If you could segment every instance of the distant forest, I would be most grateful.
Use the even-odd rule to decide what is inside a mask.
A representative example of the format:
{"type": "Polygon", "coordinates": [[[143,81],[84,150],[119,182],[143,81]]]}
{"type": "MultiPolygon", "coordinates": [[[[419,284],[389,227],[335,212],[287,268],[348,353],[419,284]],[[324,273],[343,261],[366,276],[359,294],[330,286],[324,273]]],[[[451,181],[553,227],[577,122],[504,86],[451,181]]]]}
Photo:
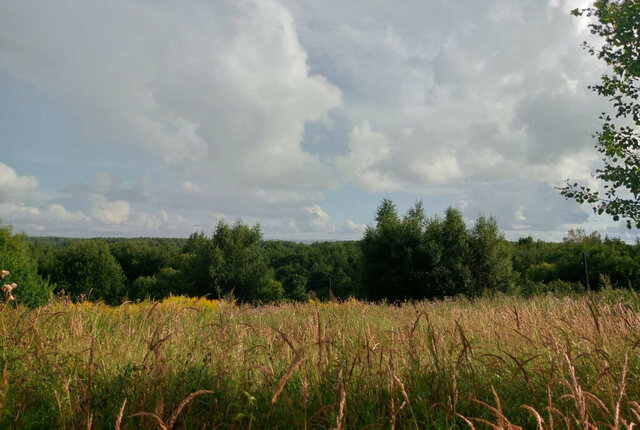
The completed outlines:
{"type": "Polygon", "coordinates": [[[10,226],[0,227],[0,269],[11,271],[11,281],[19,284],[14,294],[19,302],[33,306],[45,303],[53,294],[64,295],[74,300],[102,300],[109,304],[119,304],[126,300],[161,299],[170,295],[205,296],[212,298],[233,298],[240,301],[256,303],[356,298],[367,300],[401,301],[440,298],[462,295],[472,297],[500,292],[508,294],[527,295],[546,292],[577,293],[607,285],[635,289],[639,288],[640,244],[627,244],[619,239],[603,238],[597,233],[587,234],[581,230],[569,231],[562,243],[545,242],[527,237],[514,242],[505,240],[492,217],[479,216],[471,228],[466,225],[459,210],[449,208],[443,216],[427,218],[420,202],[401,217],[392,201],[386,199],[381,202],[375,217],[375,224],[368,227],[360,241],[319,242],[310,244],[283,241],[263,240],[259,225],[251,227],[239,221],[234,224],[219,222],[211,236],[201,232],[192,234],[188,239],[119,238],[76,239],[53,237],[30,237],[13,233],[10,226]]]}

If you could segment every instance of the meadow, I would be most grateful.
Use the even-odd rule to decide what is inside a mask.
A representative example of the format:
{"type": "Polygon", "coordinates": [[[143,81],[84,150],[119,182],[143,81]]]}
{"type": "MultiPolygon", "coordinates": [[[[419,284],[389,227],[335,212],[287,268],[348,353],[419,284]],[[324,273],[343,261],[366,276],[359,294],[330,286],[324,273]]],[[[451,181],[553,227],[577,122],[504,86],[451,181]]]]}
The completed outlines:
{"type": "Polygon", "coordinates": [[[540,295],[527,299],[499,295],[484,298],[398,303],[367,303],[354,300],[253,306],[226,301],[173,297],[158,302],[146,301],[111,307],[102,303],[72,302],[61,296],[41,308],[30,309],[10,303],[0,309],[0,427],[5,428],[508,428],[631,428],[640,422],[640,298],[632,291],[606,289],[596,294],[577,296],[540,295]]]}

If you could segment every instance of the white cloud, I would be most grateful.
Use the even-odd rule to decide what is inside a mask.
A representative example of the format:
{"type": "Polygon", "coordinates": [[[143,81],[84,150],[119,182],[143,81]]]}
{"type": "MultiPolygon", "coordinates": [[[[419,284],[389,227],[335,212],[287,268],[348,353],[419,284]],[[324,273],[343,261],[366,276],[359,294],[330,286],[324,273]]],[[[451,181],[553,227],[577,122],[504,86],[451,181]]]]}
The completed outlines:
{"type": "Polygon", "coordinates": [[[69,211],[59,204],[50,204],[43,213],[43,217],[48,223],[59,224],[66,224],[71,225],[75,224],[86,225],[90,222],[90,218],[80,211],[69,211]]]}
{"type": "Polygon", "coordinates": [[[352,180],[361,188],[370,191],[382,191],[397,190],[400,185],[383,172],[383,164],[391,155],[391,146],[388,138],[383,134],[372,130],[368,121],[364,121],[352,129],[348,142],[349,152],[348,156],[339,156],[336,161],[337,166],[341,169],[344,175],[352,180]]]}
{"type": "Polygon", "coordinates": [[[29,219],[33,219],[41,214],[40,210],[34,207],[29,207],[22,203],[8,202],[2,202],[0,205],[0,216],[4,219],[10,219],[22,217],[29,219]]]}
{"type": "Polygon", "coordinates": [[[568,221],[581,222],[588,218],[587,209],[564,200],[553,187],[568,178],[594,184],[591,174],[598,162],[590,135],[598,128],[598,115],[607,105],[586,88],[598,80],[603,66],[580,48],[582,40],[590,38],[583,20],[570,16],[569,9],[589,6],[587,1],[555,1],[547,5],[534,2],[503,0],[455,3],[439,2],[368,7],[362,2],[299,3],[293,0],[288,2],[298,19],[301,39],[310,52],[312,63],[342,88],[345,108],[339,111],[354,123],[344,154],[335,159],[344,176],[361,188],[373,192],[410,192],[424,195],[445,194],[469,203],[463,212],[472,218],[479,212],[496,215],[505,229],[563,229],[568,221]],[[519,226],[516,218],[526,216],[528,226],[519,226]]]}
{"type": "Polygon", "coordinates": [[[308,216],[308,223],[310,228],[314,230],[319,230],[329,234],[336,227],[332,224],[330,215],[325,212],[319,205],[316,204],[308,207],[305,207],[305,211],[308,216]]]}
{"type": "Polygon", "coordinates": [[[584,150],[576,154],[567,155],[546,164],[534,164],[525,167],[524,173],[533,180],[543,181],[554,187],[563,185],[565,179],[569,178],[573,181],[578,181],[583,184],[587,185],[593,189],[597,189],[599,185],[598,181],[593,177],[592,170],[592,166],[598,161],[599,157],[597,152],[590,150],[584,150]]]}
{"type": "Polygon", "coordinates": [[[349,218],[345,220],[345,227],[347,231],[361,235],[363,234],[366,228],[366,225],[362,224],[355,223],[354,221],[349,218]]]}
{"type": "Polygon", "coordinates": [[[27,205],[23,203],[8,202],[0,203],[0,217],[5,223],[12,224],[19,230],[28,229],[38,231],[60,228],[66,231],[66,227],[73,226],[73,228],[80,230],[86,229],[90,224],[90,218],[83,213],[79,211],[72,212],[67,210],[59,204],[52,204],[46,205],[41,208],[27,205]]]}
{"type": "Polygon", "coordinates": [[[98,194],[90,194],[89,198],[91,205],[91,215],[101,222],[116,224],[121,224],[127,221],[131,212],[131,207],[129,203],[123,200],[109,201],[105,196],[98,194]]]}
{"type": "Polygon", "coordinates": [[[121,201],[109,202],[102,196],[92,196],[93,207],[89,216],[81,211],[72,211],[59,204],[48,204],[38,207],[16,202],[0,202],[0,218],[4,223],[13,225],[19,231],[31,231],[41,234],[50,234],[68,236],[92,236],[97,234],[113,236],[125,235],[129,236],[152,235],[172,235],[184,236],[193,232],[195,228],[192,222],[179,215],[171,215],[164,210],[160,210],[154,214],[132,210],[126,202],[121,201]]]}
{"type": "Polygon", "coordinates": [[[301,144],[305,123],[325,118],[329,110],[341,104],[341,91],[321,76],[309,74],[306,52],[298,40],[295,24],[289,12],[275,1],[244,0],[236,2],[204,2],[177,7],[160,2],[149,3],[117,1],[107,5],[74,0],[63,7],[42,5],[12,4],[4,19],[0,18],[0,38],[6,41],[0,54],[0,67],[50,92],[84,116],[87,132],[95,139],[137,143],[149,149],[188,181],[226,180],[229,187],[260,187],[266,190],[324,188],[329,169],[303,150],[301,144]]]}
{"type": "MultiPolygon", "coordinates": [[[[597,115],[607,105],[586,88],[598,80],[603,67],[578,46],[589,35],[583,19],[575,19],[567,11],[590,4],[587,0],[430,2],[376,3],[361,0],[345,1],[253,0],[175,3],[114,0],[106,4],[73,0],[64,6],[16,2],[4,4],[0,19],[0,70],[44,91],[81,117],[86,135],[103,144],[139,145],[163,162],[165,170],[151,178],[140,172],[141,179],[100,172],[91,180],[65,188],[66,200],[54,202],[70,214],[88,214],[86,231],[167,231],[173,224],[185,229],[222,217],[261,221],[267,231],[298,238],[355,235],[364,220],[348,213],[352,208],[326,211],[321,207],[332,191],[355,187],[358,193],[411,193],[427,201],[431,195],[450,196],[452,204],[463,200],[465,216],[472,218],[479,212],[496,215],[504,228],[511,231],[556,231],[571,223],[589,222],[586,210],[561,198],[553,187],[568,178],[594,184],[591,174],[597,161],[590,134],[598,128],[597,115]],[[347,219],[343,226],[332,223],[332,219],[347,219]],[[314,152],[304,144],[314,141],[314,152]]],[[[0,164],[0,198],[18,202],[37,186],[37,180],[0,164]]],[[[44,210],[50,202],[40,201],[12,211],[44,210]]]]}
{"type": "Polygon", "coordinates": [[[0,200],[13,200],[24,196],[25,193],[37,187],[38,182],[36,178],[32,176],[21,176],[12,168],[4,163],[0,162],[0,200]]]}

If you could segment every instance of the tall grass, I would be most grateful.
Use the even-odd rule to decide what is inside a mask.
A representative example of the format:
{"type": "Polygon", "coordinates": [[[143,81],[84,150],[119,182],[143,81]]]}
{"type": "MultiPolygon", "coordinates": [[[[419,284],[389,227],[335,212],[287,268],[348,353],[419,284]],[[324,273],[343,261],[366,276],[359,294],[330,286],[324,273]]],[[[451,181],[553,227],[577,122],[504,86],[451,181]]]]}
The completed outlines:
{"type": "Polygon", "coordinates": [[[129,303],[116,307],[87,302],[75,304],[60,300],[34,310],[9,305],[0,314],[0,426],[7,428],[165,428],[417,428],[628,428],[640,422],[640,299],[633,294],[609,290],[593,296],[572,297],[540,296],[527,300],[503,296],[473,300],[463,299],[395,305],[362,303],[357,301],[251,306],[219,301],[173,297],[162,302],[129,303]]]}

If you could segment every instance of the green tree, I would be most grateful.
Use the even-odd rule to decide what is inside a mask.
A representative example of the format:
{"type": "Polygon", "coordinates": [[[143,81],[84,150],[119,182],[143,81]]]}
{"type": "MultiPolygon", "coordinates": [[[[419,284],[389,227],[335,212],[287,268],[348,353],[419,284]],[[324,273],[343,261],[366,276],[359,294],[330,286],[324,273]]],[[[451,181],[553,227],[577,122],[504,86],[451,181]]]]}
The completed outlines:
{"type": "Polygon", "coordinates": [[[279,301],[283,296],[282,284],[274,280],[272,271],[268,265],[268,261],[261,245],[262,234],[258,224],[251,228],[238,221],[232,226],[222,221],[217,226],[212,238],[212,246],[213,250],[211,272],[216,289],[224,294],[233,292],[234,296],[244,301],[260,300],[265,301],[279,301]]]}
{"type": "Polygon", "coordinates": [[[31,307],[43,305],[51,298],[51,286],[38,275],[36,259],[32,257],[28,244],[24,235],[21,234],[13,235],[11,226],[0,226],[0,270],[6,270],[11,273],[1,282],[10,284],[16,283],[17,287],[12,293],[18,303],[31,307]]]}
{"type": "Polygon", "coordinates": [[[170,267],[166,267],[161,269],[152,276],[142,276],[137,278],[131,285],[129,299],[143,299],[148,298],[156,300],[160,300],[172,294],[180,294],[181,277],[181,273],[177,270],[170,267]]]}
{"type": "MultiPolygon", "coordinates": [[[[401,218],[398,214],[393,203],[388,199],[384,199],[378,208],[376,217],[377,225],[368,227],[361,242],[365,286],[369,287],[369,297],[377,300],[381,299],[398,300],[428,298],[439,295],[439,291],[433,281],[433,270],[441,255],[440,249],[426,240],[425,230],[429,224],[425,216],[422,203],[418,202],[401,218]]],[[[440,246],[440,234],[434,241],[440,246]]]]}
{"type": "Polygon", "coordinates": [[[182,261],[180,265],[180,269],[183,276],[184,290],[185,293],[193,296],[201,296],[210,295],[216,298],[220,298],[222,293],[215,282],[212,270],[214,263],[213,243],[203,232],[191,234],[182,251],[182,261]]]}
{"type": "Polygon", "coordinates": [[[304,301],[308,299],[307,286],[307,278],[301,274],[291,273],[285,277],[284,282],[282,283],[286,297],[293,300],[300,301],[304,301]]]}
{"type": "Polygon", "coordinates": [[[110,252],[108,244],[102,240],[79,240],[66,247],[56,250],[56,265],[51,278],[57,285],[56,290],[63,289],[75,299],[83,295],[92,300],[103,300],[109,304],[118,304],[124,297],[126,292],[125,283],[125,277],[119,264],[110,252]]]}
{"type": "Polygon", "coordinates": [[[634,224],[640,229],[640,132],[640,26],[640,0],[597,0],[592,7],[573,11],[574,15],[595,18],[595,22],[589,24],[592,33],[604,39],[602,47],[596,47],[584,44],[590,54],[606,62],[611,72],[603,75],[600,84],[590,87],[598,94],[609,99],[613,103],[615,118],[606,113],[601,114],[602,128],[596,134],[597,139],[596,148],[602,155],[603,167],[595,171],[595,177],[603,182],[604,192],[593,190],[586,186],[568,182],[560,190],[561,194],[580,203],[590,203],[597,214],[610,214],[614,220],[625,219],[629,228],[634,224]]]}
{"type": "Polygon", "coordinates": [[[511,254],[507,242],[498,229],[496,220],[493,216],[488,218],[481,215],[477,219],[471,232],[470,243],[470,266],[474,283],[474,294],[479,294],[486,290],[499,291],[505,291],[509,289],[513,277],[512,270],[511,254]]]}
{"type": "Polygon", "coordinates": [[[461,213],[456,209],[452,208],[448,208],[445,214],[445,217],[441,224],[441,238],[442,256],[439,264],[442,271],[439,281],[443,296],[452,296],[460,294],[467,294],[471,292],[472,282],[472,278],[471,271],[469,267],[470,247],[470,234],[467,228],[461,213]]]}
{"type": "Polygon", "coordinates": [[[637,266],[640,259],[638,244],[630,246],[619,239],[601,238],[597,232],[587,234],[583,229],[576,229],[568,232],[561,243],[534,241],[530,238],[520,239],[517,244],[511,246],[515,272],[520,274],[520,283],[524,285],[534,283],[577,285],[585,283],[585,272],[583,264],[583,253],[587,256],[589,283],[591,288],[599,288],[601,275],[606,275],[612,284],[621,287],[635,288],[640,282],[640,271],[637,266]]]}
{"type": "Polygon", "coordinates": [[[478,295],[487,290],[507,291],[513,279],[510,247],[498,229],[496,219],[479,216],[472,231],[468,229],[460,212],[453,208],[448,208],[443,219],[437,216],[428,220],[420,201],[403,217],[399,217],[392,202],[385,198],[378,208],[375,226],[368,227],[361,243],[365,280],[370,292],[370,298],[395,300],[432,298],[459,295],[478,295]]]}
{"type": "Polygon", "coordinates": [[[377,300],[385,298],[392,300],[403,299],[407,296],[402,279],[402,255],[404,247],[402,243],[401,222],[394,204],[390,199],[383,199],[377,210],[375,226],[368,226],[361,241],[366,285],[368,286],[370,298],[377,300]]]}
{"type": "Polygon", "coordinates": [[[177,267],[178,257],[181,249],[174,243],[168,240],[156,239],[120,239],[110,244],[110,252],[116,259],[121,266],[126,277],[130,284],[139,277],[152,276],[159,272],[162,268],[173,267],[177,267]]]}

